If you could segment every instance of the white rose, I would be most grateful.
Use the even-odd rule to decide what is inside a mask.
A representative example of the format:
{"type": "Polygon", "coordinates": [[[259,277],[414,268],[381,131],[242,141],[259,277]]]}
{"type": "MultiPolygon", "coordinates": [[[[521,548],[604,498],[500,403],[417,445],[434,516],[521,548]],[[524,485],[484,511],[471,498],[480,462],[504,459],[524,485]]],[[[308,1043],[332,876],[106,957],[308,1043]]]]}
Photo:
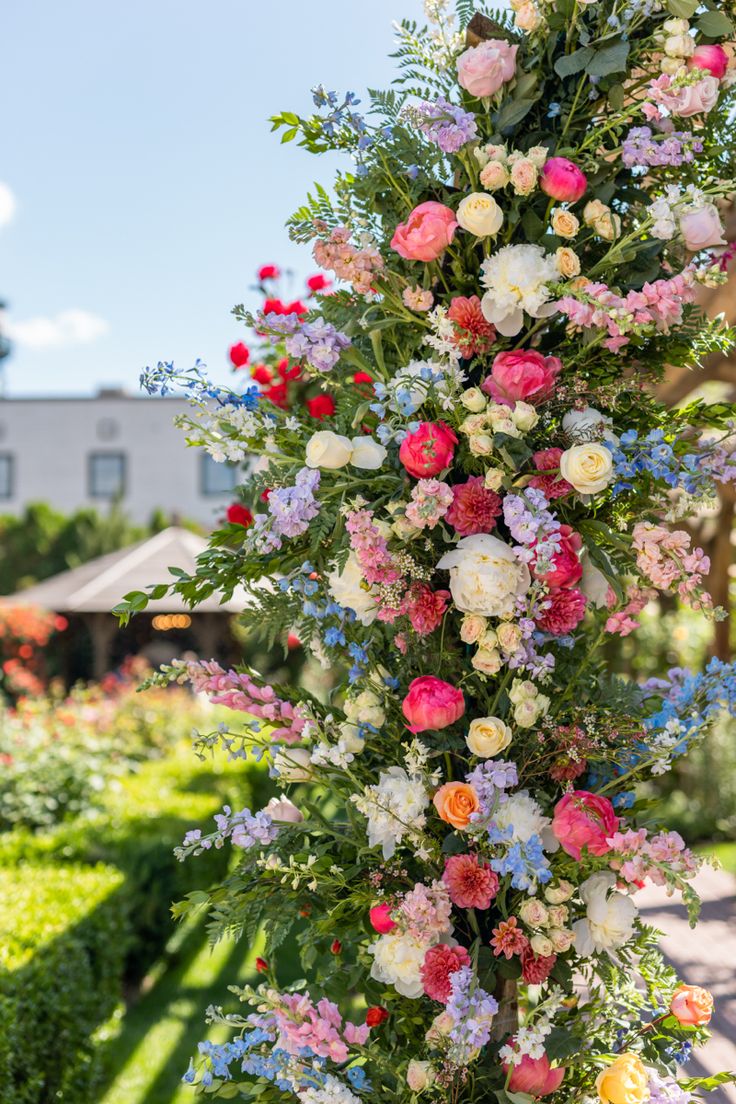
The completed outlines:
{"type": "Polygon", "coordinates": [[[338,469],[348,464],[351,458],[353,447],[349,438],[335,433],[329,430],[322,430],[314,433],[307,443],[305,455],[306,465],[311,468],[338,469]]]}
{"type": "Polygon", "coordinates": [[[503,648],[505,652],[512,653],[516,652],[520,646],[522,638],[522,631],[518,624],[511,622],[503,622],[497,628],[497,637],[499,645],[503,648]]]}
{"type": "Polygon", "coordinates": [[[554,952],[554,947],[551,939],[547,936],[540,933],[533,935],[530,941],[531,947],[535,954],[544,957],[551,956],[554,952]]]}
{"type": "Polygon", "coordinates": [[[339,605],[353,610],[361,624],[367,626],[376,619],[376,602],[370,587],[365,583],[362,569],[355,554],[351,551],[348,556],[342,572],[334,570],[327,575],[328,588],[330,595],[339,605]]]}
{"type": "Polygon", "coordinates": [[[513,704],[518,704],[524,701],[531,700],[537,697],[538,693],[536,685],[530,679],[517,679],[513,681],[509,694],[509,698],[513,704]]]}
{"type": "Polygon", "coordinates": [[[281,793],[280,797],[272,797],[266,806],[265,811],[271,816],[272,820],[280,822],[298,823],[304,819],[300,811],[294,803],[285,795],[281,793]]]}
{"type": "Polygon", "coordinates": [[[580,887],[579,893],[587,909],[586,918],[575,922],[573,926],[576,952],[586,958],[596,952],[611,952],[626,943],[633,935],[637,909],[630,897],[614,890],[616,876],[613,872],[603,871],[590,876],[580,887]]]}
{"type": "Polygon", "coordinates": [[[549,151],[548,147],[540,146],[535,146],[528,149],[526,156],[537,168],[542,168],[549,156],[549,151]]]}
{"type": "Polygon", "coordinates": [[[563,416],[562,423],[563,430],[574,443],[582,443],[602,437],[607,440],[617,441],[617,437],[611,432],[612,421],[595,408],[588,406],[580,410],[572,409],[563,416]]]}
{"type": "Polygon", "coordinates": [[[512,740],[512,730],[503,720],[497,717],[485,717],[473,720],[470,724],[466,742],[468,747],[473,754],[482,758],[489,758],[495,756],[508,747],[512,740]]]}
{"type": "Polygon", "coordinates": [[[461,395],[460,400],[464,407],[473,413],[478,413],[484,410],[487,404],[487,400],[480,388],[476,387],[466,389],[461,395]]]}
{"type": "Polygon", "coordinates": [[[556,953],[564,953],[569,950],[575,941],[575,933],[568,929],[560,928],[552,928],[547,932],[556,953]]]}
{"type": "Polygon", "coordinates": [[[604,445],[594,442],[570,446],[560,457],[560,471],[562,478],[569,482],[580,494],[595,494],[605,489],[613,478],[613,463],[611,451],[604,445]]]}
{"type": "Polygon", "coordinates": [[[484,486],[488,489],[496,491],[501,487],[504,477],[504,470],[497,468],[490,468],[485,472],[484,482],[484,486]]]}
{"type": "Polygon", "coordinates": [[[547,887],[544,893],[545,899],[553,905],[559,904],[570,899],[574,892],[574,886],[568,881],[562,880],[554,886],[547,887]]]}
{"type": "Polygon", "coordinates": [[[379,442],[370,436],[363,435],[352,438],[352,454],[350,460],[351,465],[361,469],[370,470],[378,470],[383,464],[387,455],[387,449],[379,442]]]}
{"type": "Polygon", "coordinates": [[[533,726],[539,718],[540,714],[536,699],[520,702],[514,709],[514,719],[519,726],[523,728],[529,728],[533,726]]]}
{"type": "Polygon", "coordinates": [[[512,418],[516,427],[523,432],[527,432],[533,428],[539,420],[539,416],[534,406],[522,401],[516,401],[512,413],[512,418]]]}
{"type": "Polygon", "coordinates": [[[691,56],[695,49],[695,41],[688,33],[671,35],[664,41],[664,51],[669,57],[678,58],[686,58],[691,56]]]}
{"type": "Polygon", "coordinates": [[[417,999],[424,995],[421,971],[428,945],[426,941],[398,930],[384,935],[367,948],[374,959],[370,975],[376,981],[393,985],[402,996],[417,999]]]}
{"type": "Polygon", "coordinates": [[[493,450],[493,438],[487,434],[481,433],[469,436],[469,447],[472,454],[479,456],[486,456],[491,454],[493,450]]]}
{"type": "Polygon", "coordinates": [[[517,596],[525,594],[531,583],[529,570],[526,565],[518,561],[512,548],[497,538],[487,534],[477,534],[461,539],[455,548],[444,555],[437,564],[438,568],[449,570],[451,591],[456,607],[464,613],[495,617],[504,617],[512,614],[517,596]]]}
{"type": "Polygon", "coordinates": [[[477,237],[485,237],[497,234],[503,223],[503,212],[493,197],[486,193],[471,193],[460,202],[457,212],[457,219],[460,226],[477,237]]]}
{"type": "Polygon", "coordinates": [[[309,749],[294,747],[281,749],[273,756],[273,768],[281,781],[294,783],[308,781],[314,777],[309,749]]]}

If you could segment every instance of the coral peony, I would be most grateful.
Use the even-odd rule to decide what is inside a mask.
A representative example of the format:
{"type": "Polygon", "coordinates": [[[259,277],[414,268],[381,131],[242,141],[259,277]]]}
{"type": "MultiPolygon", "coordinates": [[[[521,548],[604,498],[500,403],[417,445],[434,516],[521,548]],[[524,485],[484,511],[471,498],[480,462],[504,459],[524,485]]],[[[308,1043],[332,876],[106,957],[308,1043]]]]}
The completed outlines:
{"type": "Polygon", "coordinates": [[[725,49],[720,44],[702,44],[697,46],[687,61],[688,68],[697,68],[708,71],[713,77],[720,79],[727,73],[729,59],[725,49]]]}
{"type": "Polygon", "coordinates": [[[552,824],[552,831],[564,850],[579,862],[584,847],[591,854],[598,856],[606,854],[610,849],[607,839],[617,831],[620,819],[615,815],[611,802],[606,798],[580,789],[567,794],[555,806],[552,824]]]}
{"type": "Polygon", "coordinates": [[[443,880],[448,889],[451,900],[458,907],[488,909],[498,891],[499,883],[498,876],[487,863],[481,862],[474,854],[452,855],[446,861],[443,880]]]}
{"type": "Polygon", "coordinates": [[[421,978],[425,994],[431,998],[444,1004],[449,1000],[452,990],[450,978],[459,968],[470,964],[470,957],[466,949],[460,946],[451,947],[446,944],[440,943],[427,950],[421,970],[421,978]]]}
{"type": "Polygon", "coordinates": [[[460,782],[447,782],[434,793],[433,802],[441,819],[456,829],[465,829],[470,822],[471,815],[479,810],[480,804],[477,792],[471,784],[460,782]]]}
{"type": "Polygon", "coordinates": [[[482,383],[482,390],[491,395],[496,402],[509,406],[520,400],[534,404],[550,397],[553,393],[557,377],[562,369],[562,364],[558,357],[544,356],[535,350],[521,350],[517,352],[506,352],[498,354],[494,359],[490,376],[482,383]]]}
{"type": "Polygon", "coordinates": [[[707,990],[701,987],[687,984],[680,984],[675,990],[670,1005],[670,1010],[673,1016],[683,1025],[703,1026],[710,1022],[714,1006],[714,1000],[712,994],[707,990]]]}
{"type": "Polygon", "coordinates": [[[502,512],[501,499],[494,491],[486,489],[483,476],[472,476],[463,484],[456,484],[452,487],[453,501],[446,515],[447,522],[463,537],[481,533],[488,533],[495,527],[496,519],[502,512]]]}
{"type": "MultiPolygon", "coordinates": [[[[540,1058],[533,1059],[528,1054],[524,1054],[520,1061],[516,1061],[513,1066],[507,1089],[511,1092],[526,1093],[534,1097],[540,1097],[548,1095],[556,1091],[563,1081],[565,1074],[565,1067],[552,1067],[549,1059],[545,1054],[540,1058]]],[[[508,1063],[503,1063],[503,1069],[507,1074],[509,1070],[508,1063]]]]}
{"type": "Polygon", "coordinates": [[[545,600],[546,607],[537,618],[537,624],[542,630],[557,636],[564,635],[574,630],[583,618],[585,613],[586,601],[585,595],[578,588],[552,590],[545,600]]]}
{"type": "Polygon", "coordinates": [[[407,721],[410,731],[417,733],[428,730],[440,730],[452,724],[465,713],[465,703],[462,691],[434,676],[421,676],[413,680],[402,703],[402,711],[407,721]]]}
{"type": "Polygon", "coordinates": [[[510,44],[504,40],[488,39],[464,51],[457,59],[458,83],[475,98],[490,97],[500,90],[503,84],[513,79],[516,68],[516,57],[518,46],[510,44]]]}
{"type": "Polygon", "coordinates": [[[587,187],[587,180],[585,174],[572,162],[565,158],[559,157],[553,157],[546,161],[540,173],[539,183],[541,190],[550,197],[560,202],[575,203],[584,195],[587,187]]]}
{"type": "Polygon", "coordinates": [[[405,436],[399,451],[399,457],[407,472],[416,478],[430,477],[438,474],[452,463],[457,436],[451,428],[442,422],[435,423],[421,422],[417,430],[405,436]]]}
{"type": "Polygon", "coordinates": [[[533,567],[533,572],[537,578],[545,582],[550,589],[574,586],[582,577],[583,569],[579,554],[582,548],[582,537],[568,525],[561,525],[559,530],[560,548],[551,558],[553,566],[552,570],[545,572],[537,572],[533,567]]]}
{"type": "Polygon", "coordinates": [[[369,920],[371,925],[375,931],[382,935],[390,933],[397,925],[391,918],[391,905],[384,903],[372,907],[369,911],[369,920]]]}
{"type": "Polygon", "coordinates": [[[428,201],[416,207],[411,213],[406,223],[402,223],[397,226],[391,241],[391,247],[405,259],[428,262],[438,259],[448,245],[452,242],[458,222],[454,212],[449,208],[435,201],[428,201]]]}

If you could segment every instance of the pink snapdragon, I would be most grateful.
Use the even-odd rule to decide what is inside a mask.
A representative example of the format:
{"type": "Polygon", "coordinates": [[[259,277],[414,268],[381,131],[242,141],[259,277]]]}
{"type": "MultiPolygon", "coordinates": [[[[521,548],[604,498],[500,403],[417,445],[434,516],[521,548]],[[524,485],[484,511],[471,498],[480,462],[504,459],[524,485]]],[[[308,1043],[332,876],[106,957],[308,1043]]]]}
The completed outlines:
{"type": "Polygon", "coordinates": [[[666,873],[687,881],[696,875],[703,861],[686,847],[682,837],[675,831],[662,832],[650,837],[646,828],[640,829],[613,833],[607,840],[610,850],[610,867],[619,874],[620,879],[630,885],[642,887],[647,880],[659,886],[667,885],[666,873]]]}
{"type": "MultiPolygon", "coordinates": [[[[636,618],[649,602],[656,597],[656,591],[651,588],[642,588],[632,585],[627,588],[627,603],[622,609],[611,614],[606,622],[605,631],[610,634],[615,634],[626,637],[640,627],[640,623],[636,618]]],[[[614,591],[609,592],[615,603],[615,596],[614,591]]]]}
{"type": "Polygon", "coordinates": [[[637,554],[637,566],[645,578],[661,591],[675,591],[683,602],[694,610],[713,608],[712,598],[703,588],[704,579],[710,570],[710,558],[698,547],[691,549],[691,537],[684,531],[671,531],[648,522],[639,522],[634,528],[632,535],[632,548],[637,554]]]}
{"type": "Polygon", "coordinates": [[[345,527],[350,535],[350,543],[366,579],[369,584],[394,584],[402,578],[402,574],[389,551],[386,539],[375,524],[370,510],[363,509],[350,512],[346,518],[345,527]]]}
{"type": "Polygon", "coordinates": [[[719,79],[707,71],[700,80],[683,82],[666,74],[662,74],[647,85],[652,103],[643,104],[643,112],[649,120],[658,120],[662,118],[661,108],[671,114],[681,118],[686,118],[700,114],[707,114],[717,103],[720,90],[719,79]]]}

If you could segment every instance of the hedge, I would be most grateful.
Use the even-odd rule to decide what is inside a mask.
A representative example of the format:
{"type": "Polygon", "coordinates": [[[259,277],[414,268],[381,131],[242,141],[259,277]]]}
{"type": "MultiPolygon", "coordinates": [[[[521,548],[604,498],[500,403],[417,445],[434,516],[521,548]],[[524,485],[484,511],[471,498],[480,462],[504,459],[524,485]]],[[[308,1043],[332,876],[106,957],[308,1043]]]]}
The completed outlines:
{"type": "Polygon", "coordinates": [[[96,1029],[109,1017],[120,998],[128,920],[120,902],[125,877],[119,870],[101,865],[92,866],[23,863],[13,868],[0,868],[0,1104],[47,1104],[52,1101],[81,1104],[97,1099],[99,1068],[91,1041],[96,1029]]]}

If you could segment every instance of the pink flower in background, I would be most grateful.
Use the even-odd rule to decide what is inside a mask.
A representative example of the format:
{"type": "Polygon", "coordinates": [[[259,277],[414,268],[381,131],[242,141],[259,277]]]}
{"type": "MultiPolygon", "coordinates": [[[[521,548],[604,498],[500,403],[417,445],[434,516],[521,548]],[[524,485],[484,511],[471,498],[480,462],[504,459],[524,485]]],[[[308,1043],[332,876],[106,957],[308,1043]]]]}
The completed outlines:
{"type": "Polygon", "coordinates": [[[407,721],[410,731],[417,733],[428,730],[440,730],[452,724],[465,713],[465,703],[462,691],[434,676],[422,676],[413,680],[402,704],[402,711],[407,721]]]}
{"type": "Polygon", "coordinates": [[[402,610],[409,618],[413,629],[420,635],[427,635],[432,632],[440,625],[448,604],[451,594],[446,590],[433,591],[429,584],[421,582],[414,582],[405,596],[402,610]]]}
{"type": "Polygon", "coordinates": [[[536,577],[546,583],[550,589],[573,586],[582,578],[583,570],[579,555],[582,548],[582,537],[568,525],[561,525],[559,529],[560,549],[551,558],[553,569],[544,573],[534,572],[536,577]]]}
{"type": "Polygon", "coordinates": [[[357,1025],[348,1021],[344,1022],[337,1006],[324,998],[314,1005],[309,995],[305,994],[279,994],[279,1005],[273,1010],[279,1032],[279,1045],[290,1054],[298,1054],[307,1046],[317,1055],[338,1062],[345,1062],[349,1055],[348,1044],[364,1045],[371,1031],[367,1024],[357,1025]]]}
{"type": "Polygon", "coordinates": [[[491,97],[506,83],[513,79],[516,69],[516,57],[518,46],[510,44],[504,40],[489,39],[467,49],[457,59],[458,83],[475,98],[491,97]]]}
{"type": "Polygon", "coordinates": [[[448,888],[451,900],[457,907],[487,909],[498,892],[499,882],[498,876],[487,863],[481,862],[474,854],[453,855],[446,860],[443,880],[448,888]]]}
{"type": "Polygon", "coordinates": [[[640,622],[636,620],[636,616],[644,609],[647,604],[657,596],[657,592],[651,588],[642,589],[633,585],[627,588],[628,603],[620,610],[614,613],[607,619],[605,629],[607,633],[616,634],[625,637],[640,627],[640,622]]]}
{"type": "Polygon", "coordinates": [[[369,911],[369,917],[370,923],[374,930],[380,934],[388,934],[396,927],[396,923],[391,918],[391,905],[384,903],[372,907],[369,911]]]}
{"type": "Polygon", "coordinates": [[[429,949],[426,953],[421,971],[421,976],[425,994],[431,998],[441,1003],[446,1004],[452,994],[451,975],[463,966],[470,965],[470,957],[466,949],[460,946],[451,947],[443,943],[439,943],[429,949]]]}
{"type": "Polygon", "coordinates": [[[726,74],[728,67],[728,55],[723,47],[717,44],[703,44],[696,47],[692,54],[687,60],[688,68],[699,68],[707,71],[714,77],[720,79],[726,74]]]}
{"type": "Polygon", "coordinates": [[[574,487],[559,475],[560,461],[563,452],[562,448],[549,448],[533,453],[533,461],[537,469],[541,474],[533,477],[530,481],[530,486],[542,491],[550,501],[572,493],[574,487]]]}
{"type": "Polygon", "coordinates": [[[463,484],[456,484],[452,486],[453,502],[446,515],[447,522],[463,537],[481,533],[488,533],[495,527],[497,518],[502,512],[501,498],[494,491],[486,489],[483,476],[472,476],[463,484]]]}
{"type": "Polygon", "coordinates": [[[498,354],[494,359],[490,376],[482,383],[482,390],[491,395],[496,402],[511,406],[519,400],[535,404],[549,398],[553,393],[557,377],[562,369],[562,364],[558,357],[544,356],[535,350],[521,350],[517,352],[506,352],[498,354]]]}
{"type": "Polygon", "coordinates": [[[584,195],[587,187],[587,178],[580,168],[568,159],[560,157],[554,157],[547,160],[541,170],[539,180],[540,189],[550,197],[560,202],[575,203],[584,195]]]}
{"type": "Polygon", "coordinates": [[[698,114],[706,114],[714,107],[718,99],[720,88],[718,79],[709,73],[700,80],[691,85],[674,86],[671,77],[665,73],[648,84],[649,93],[655,104],[663,107],[673,115],[685,118],[698,114]]]}
{"type": "Polygon", "coordinates": [[[423,289],[418,287],[406,287],[402,293],[402,300],[404,304],[408,309],[420,312],[427,312],[432,306],[434,299],[432,291],[427,289],[423,289]]]}
{"type": "Polygon", "coordinates": [[[552,822],[552,831],[564,850],[577,861],[581,860],[582,849],[586,848],[589,853],[598,856],[606,854],[611,849],[607,839],[617,831],[620,822],[611,803],[607,798],[586,791],[580,790],[565,795],[556,805],[552,822]]]}
{"type": "Polygon", "coordinates": [[[416,431],[407,434],[400,447],[399,457],[407,472],[417,478],[435,476],[452,463],[457,436],[451,428],[442,422],[433,423],[423,422],[416,431]]]}
{"type": "Polygon", "coordinates": [[[402,223],[397,226],[391,241],[391,247],[405,259],[428,262],[438,259],[453,239],[458,223],[454,212],[449,208],[435,201],[428,201],[416,207],[411,213],[406,223],[402,223]]]}
{"type": "MultiPolygon", "coordinates": [[[[524,1054],[520,1061],[514,1062],[508,1085],[508,1091],[527,1093],[534,1097],[542,1097],[553,1093],[560,1087],[565,1075],[565,1067],[552,1067],[549,1059],[546,1054],[539,1058],[531,1058],[528,1054],[524,1054]]],[[[508,1073],[509,1063],[503,1063],[504,1072],[508,1073]]],[[[514,1040],[509,1041],[513,1045],[514,1040]]]]}
{"type": "Polygon", "coordinates": [[[585,595],[576,588],[562,589],[553,590],[545,599],[543,603],[546,607],[537,618],[537,624],[541,629],[554,635],[563,635],[575,629],[585,615],[586,603],[585,595]]]}

